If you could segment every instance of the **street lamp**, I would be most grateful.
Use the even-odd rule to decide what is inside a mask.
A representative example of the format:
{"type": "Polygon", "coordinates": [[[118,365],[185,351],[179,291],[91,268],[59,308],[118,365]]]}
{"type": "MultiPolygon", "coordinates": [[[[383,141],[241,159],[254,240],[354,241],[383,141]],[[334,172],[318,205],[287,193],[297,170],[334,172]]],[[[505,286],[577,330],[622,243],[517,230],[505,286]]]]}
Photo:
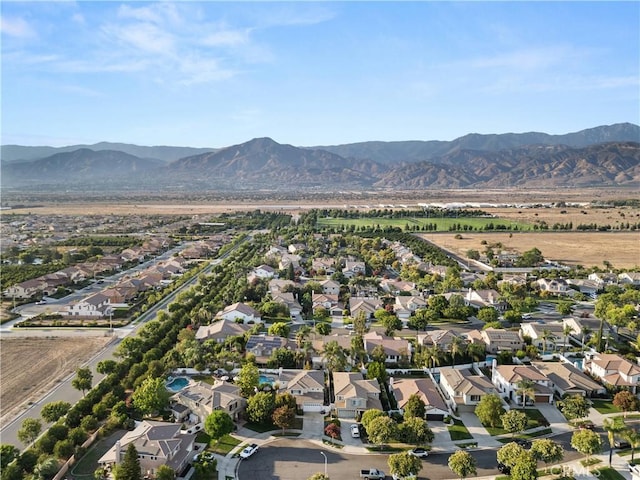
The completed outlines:
{"type": "Polygon", "coordinates": [[[325,453],[321,451],[320,453],[324,458],[324,472],[325,480],[327,480],[327,457],[325,453]]]}

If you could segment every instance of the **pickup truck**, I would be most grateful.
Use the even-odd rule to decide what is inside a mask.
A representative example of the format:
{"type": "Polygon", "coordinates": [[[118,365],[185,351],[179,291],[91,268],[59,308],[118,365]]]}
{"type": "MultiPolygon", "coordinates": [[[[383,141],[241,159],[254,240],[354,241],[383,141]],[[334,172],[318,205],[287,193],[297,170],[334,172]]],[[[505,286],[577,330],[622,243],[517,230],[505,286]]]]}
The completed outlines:
{"type": "Polygon", "coordinates": [[[386,477],[385,473],[377,469],[367,469],[365,470],[360,470],[360,478],[364,479],[365,480],[384,480],[386,477]]]}

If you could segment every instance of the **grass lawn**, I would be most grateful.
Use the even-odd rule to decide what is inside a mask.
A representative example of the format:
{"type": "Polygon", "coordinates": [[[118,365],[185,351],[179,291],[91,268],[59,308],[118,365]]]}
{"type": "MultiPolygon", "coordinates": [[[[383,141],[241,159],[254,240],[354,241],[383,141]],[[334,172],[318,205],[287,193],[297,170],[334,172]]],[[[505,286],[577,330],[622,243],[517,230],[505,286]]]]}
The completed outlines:
{"type": "Polygon", "coordinates": [[[518,230],[532,230],[532,225],[526,223],[514,221],[506,219],[474,217],[444,218],[431,217],[429,218],[399,218],[395,219],[387,218],[372,217],[370,218],[356,218],[352,219],[342,218],[320,218],[317,222],[318,226],[340,227],[344,226],[367,227],[373,227],[378,226],[382,228],[389,226],[400,228],[404,230],[407,224],[411,229],[415,226],[421,227],[424,225],[435,224],[438,232],[447,232],[451,226],[461,225],[464,229],[465,224],[473,230],[484,231],[485,225],[492,224],[495,226],[499,225],[512,228],[517,226],[518,230]]]}
{"type": "Polygon", "coordinates": [[[618,413],[621,411],[612,404],[612,400],[602,399],[592,399],[593,406],[599,413],[604,414],[618,413]]]}
{"type": "Polygon", "coordinates": [[[203,443],[207,444],[206,450],[219,454],[224,456],[232,450],[242,442],[235,438],[230,435],[226,435],[221,438],[219,442],[213,440],[204,432],[199,432],[196,438],[196,443],[203,443]]]}
{"type": "MultiPolygon", "coordinates": [[[[244,426],[251,430],[259,433],[263,433],[273,431],[281,431],[281,428],[271,423],[265,424],[259,424],[251,422],[247,422],[244,426]]],[[[289,429],[302,429],[303,423],[303,419],[296,417],[293,424],[289,429]]]]}
{"type": "Polygon", "coordinates": [[[626,416],[622,415],[614,417],[613,418],[632,419],[636,420],[639,419],[640,419],[640,414],[629,414],[625,417],[626,416]]]}
{"type": "MultiPolygon", "coordinates": [[[[526,428],[524,429],[526,430],[543,426],[548,425],[546,418],[542,415],[540,411],[536,409],[515,409],[526,414],[528,419],[526,428]]],[[[502,435],[508,433],[501,427],[492,427],[485,425],[484,426],[491,436],[502,435]]]]}
{"type": "Polygon", "coordinates": [[[93,480],[93,475],[98,466],[98,461],[115,443],[124,433],[123,431],[118,431],[108,437],[96,441],[83,457],[72,468],[71,472],[75,478],[87,477],[93,480]]]}
{"type": "Polygon", "coordinates": [[[462,421],[453,418],[453,425],[449,425],[448,427],[449,434],[452,441],[466,440],[473,439],[473,437],[465,426],[462,421]]]}
{"type": "Polygon", "coordinates": [[[597,478],[601,480],[623,480],[625,477],[612,468],[604,467],[605,468],[600,468],[591,473],[596,473],[597,478]]]}
{"type": "Polygon", "coordinates": [[[597,464],[602,462],[602,460],[596,457],[590,457],[592,458],[580,460],[582,461],[579,462],[585,467],[586,467],[597,464]]]}
{"type": "MultiPolygon", "coordinates": [[[[522,438],[532,440],[538,437],[551,434],[552,430],[550,428],[546,428],[541,430],[527,434],[520,434],[515,437],[522,438]]],[[[500,442],[504,444],[512,442],[514,440],[510,437],[496,439],[500,442]]]]}

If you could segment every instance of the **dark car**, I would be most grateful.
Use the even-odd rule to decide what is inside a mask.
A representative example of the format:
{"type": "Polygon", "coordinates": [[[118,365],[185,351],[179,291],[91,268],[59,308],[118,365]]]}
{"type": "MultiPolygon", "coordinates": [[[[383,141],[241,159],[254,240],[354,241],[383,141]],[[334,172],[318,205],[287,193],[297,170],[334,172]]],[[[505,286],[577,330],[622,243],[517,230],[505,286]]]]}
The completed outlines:
{"type": "Polygon", "coordinates": [[[514,442],[524,448],[530,448],[531,444],[532,443],[528,440],[524,439],[515,439],[514,442]]]}
{"type": "Polygon", "coordinates": [[[614,447],[617,449],[626,449],[631,447],[630,443],[629,442],[616,440],[614,443],[614,447]]]}
{"type": "Polygon", "coordinates": [[[510,473],[510,467],[500,462],[498,462],[497,467],[500,473],[507,475],[511,474],[510,473]]]}

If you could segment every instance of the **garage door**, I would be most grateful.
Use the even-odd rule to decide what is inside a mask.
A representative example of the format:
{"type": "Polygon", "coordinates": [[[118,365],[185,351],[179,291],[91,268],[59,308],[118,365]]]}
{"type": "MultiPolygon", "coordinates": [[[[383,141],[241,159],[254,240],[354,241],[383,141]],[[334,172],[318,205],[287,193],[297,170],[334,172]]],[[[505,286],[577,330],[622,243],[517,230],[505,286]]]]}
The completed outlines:
{"type": "Polygon", "coordinates": [[[354,410],[340,409],[338,411],[338,416],[341,418],[355,418],[356,416],[356,411],[354,410]]]}
{"type": "Polygon", "coordinates": [[[545,395],[536,395],[535,398],[535,402],[538,403],[549,403],[549,396],[545,395]]]}
{"type": "Polygon", "coordinates": [[[426,416],[426,420],[429,421],[443,421],[444,419],[444,415],[442,414],[427,414],[426,416]]]}

